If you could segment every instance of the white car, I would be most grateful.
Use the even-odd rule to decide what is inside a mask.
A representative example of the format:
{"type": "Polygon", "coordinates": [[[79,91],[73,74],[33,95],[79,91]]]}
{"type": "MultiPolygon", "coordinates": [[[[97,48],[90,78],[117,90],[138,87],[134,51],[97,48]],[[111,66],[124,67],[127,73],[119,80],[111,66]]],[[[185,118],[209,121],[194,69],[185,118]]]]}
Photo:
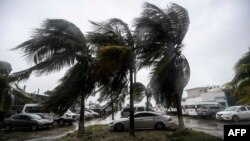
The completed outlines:
{"type": "MultiPolygon", "coordinates": [[[[126,107],[122,109],[121,112],[121,117],[128,117],[130,112],[130,107],[126,107]]],[[[135,106],[134,109],[135,114],[137,112],[147,111],[147,107],[143,106],[135,106]]],[[[154,112],[154,111],[150,106],[148,110],[154,112]]]]}
{"type": "MultiPolygon", "coordinates": [[[[164,129],[173,125],[173,122],[171,121],[171,117],[167,115],[163,115],[155,112],[145,111],[141,112],[138,112],[134,114],[134,117],[135,129],[155,129],[160,130],[164,129]]],[[[123,118],[119,120],[114,120],[113,122],[109,123],[109,126],[110,130],[118,131],[122,131],[130,129],[129,128],[129,118],[123,118]]]]}
{"type": "Polygon", "coordinates": [[[250,121],[250,106],[234,106],[227,108],[223,111],[219,112],[217,112],[216,117],[216,119],[223,120],[232,120],[234,121],[245,120],[249,119],[250,121]]]}
{"type": "Polygon", "coordinates": [[[69,110],[66,111],[68,112],[65,112],[62,116],[56,115],[53,113],[44,112],[42,109],[41,105],[37,104],[25,104],[22,110],[22,113],[30,113],[37,114],[48,119],[53,120],[53,121],[58,123],[58,125],[62,126],[66,123],[72,124],[71,123],[77,120],[77,118],[76,114],[75,114],[69,110]]]}

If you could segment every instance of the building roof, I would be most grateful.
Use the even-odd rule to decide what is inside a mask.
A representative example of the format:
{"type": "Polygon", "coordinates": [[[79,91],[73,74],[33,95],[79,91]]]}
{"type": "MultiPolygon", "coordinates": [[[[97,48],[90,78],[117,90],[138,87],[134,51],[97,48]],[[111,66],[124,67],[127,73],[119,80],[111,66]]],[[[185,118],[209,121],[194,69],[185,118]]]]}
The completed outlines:
{"type": "Polygon", "coordinates": [[[199,89],[207,89],[207,87],[196,87],[194,88],[187,89],[184,91],[187,91],[199,89]]]}

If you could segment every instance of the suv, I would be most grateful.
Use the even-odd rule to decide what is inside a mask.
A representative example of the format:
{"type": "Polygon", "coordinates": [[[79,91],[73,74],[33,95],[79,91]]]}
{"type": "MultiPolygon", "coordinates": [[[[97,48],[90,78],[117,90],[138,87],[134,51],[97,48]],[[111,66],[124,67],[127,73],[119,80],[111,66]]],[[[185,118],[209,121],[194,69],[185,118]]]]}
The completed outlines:
{"type": "Polygon", "coordinates": [[[197,115],[200,117],[208,117],[212,119],[216,119],[216,113],[220,111],[222,111],[226,108],[224,106],[220,105],[202,105],[197,111],[197,115]]]}
{"type": "MultiPolygon", "coordinates": [[[[126,107],[122,109],[121,112],[121,117],[128,117],[130,112],[130,107],[126,107]]],[[[143,106],[135,106],[134,109],[134,113],[143,111],[147,111],[147,107],[143,106]]],[[[150,106],[148,110],[149,111],[154,111],[150,106]]]]}
{"type": "Polygon", "coordinates": [[[42,111],[41,106],[38,104],[25,104],[22,110],[22,113],[28,113],[37,114],[43,117],[57,122],[59,126],[63,126],[65,123],[69,123],[70,124],[76,120],[77,118],[76,114],[75,114],[69,110],[61,116],[55,115],[53,113],[47,112],[42,111]]]}
{"type": "Polygon", "coordinates": [[[223,111],[219,112],[216,114],[216,118],[220,120],[232,120],[236,122],[240,120],[248,120],[246,119],[250,120],[250,107],[249,105],[247,106],[235,106],[229,107],[223,111]]]}

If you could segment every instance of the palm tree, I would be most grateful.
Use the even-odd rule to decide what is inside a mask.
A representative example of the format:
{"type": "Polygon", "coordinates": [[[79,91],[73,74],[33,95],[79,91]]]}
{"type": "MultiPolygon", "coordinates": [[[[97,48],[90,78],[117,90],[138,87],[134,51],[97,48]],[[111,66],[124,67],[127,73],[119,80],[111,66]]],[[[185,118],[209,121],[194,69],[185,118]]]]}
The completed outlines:
{"type": "Polygon", "coordinates": [[[93,64],[93,59],[90,53],[90,48],[86,44],[86,40],[83,34],[79,28],[74,24],[62,19],[46,19],[41,28],[36,29],[33,36],[28,40],[18,46],[13,50],[19,50],[23,51],[24,55],[28,62],[34,63],[33,66],[25,70],[13,74],[18,78],[19,81],[28,79],[33,72],[38,75],[47,74],[60,70],[66,67],[70,67],[70,68],[65,75],[61,80],[59,85],[53,90],[54,94],[50,97],[47,103],[45,103],[45,107],[52,110],[57,113],[61,114],[65,112],[71,105],[79,99],[81,100],[81,109],[80,116],[78,133],[78,137],[83,136],[84,134],[84,101],[91,93],[94,89],[93,64]]]}
{"type": "Polygon", "coordinates": [[[250,90],[250,51],[249,51],[243,55],[241,59],[237,60],[239,61],[234,65],[235,75],[231,82],[228,83],[224,85],[224,89],[228,89],[232,91],[231,92],[230,97],[234,97],[235,98],[237,103],[240,104],[247,104],[250,102],[250,98],[249,94],[250,90]]]}
{"type": "Polygon", "coordinates": [[[131,66],[133,59],[132,53],[131,50],[125,47],[119,46],[104,46],[106,47],[101,47],[97,49],[97,53],[95,63],[95,71],[96,81],[100,83],[99,84],[101,88],[101,93],[102,99],[98,98],[102,101],[108,98],[110,98],[110,103],[112,112],[112,120],[114,120],[114,106],[115,100],[116,102],[119,97],[119,99],[124,96],[124,89],[128,88],[126,86],[128,81],[126,76],[127,76],[129,69],[131,66]]]}
{"type": "MultiPolygon", "coordinates": [[[[94,27],[94,31],[93,32],[89,32],[88,36],[88,40],[93,46],[97,47],[97,50],[106,50],[110,52],[109,55],[113,54],[112,55],[112,58],[108,57],[109,61],[108,66],[112,66],[114,62],[120,61],[120,66],[114,66],[110,68],[106,68],[108,69],[110,73],[108,73],[106,78],[113,78],[112,82],[105,81],[101,81],[103,85],[115,85],[119,83],[115,83],[114,79],[123,80],[124,80],[128,77],[125,74],[129,73],[130,93],[130,128],[129,132],[131,136],[135,136],[134,129],[134,111],[133,88],[135,67],[135,63],[134,46],[135,46],[133,37],[131,31],[126,23],[119,19],[114,18],[112,19],[111,19],[106,22],[99,22],[101,23],[94,22],[90,22],[92,23],[94,27]],[[128,57],[123,60],[119,57],[125,56],[121,54],[128,52],[127,53],[128,57]],[[114,67],[118,67],[120,69],[111,69],[114,67]],[[124,67],[120,67],[122,66],[126,66],[124,67]]],[[[128,84],[126,83],[122,83],[124,88],[128,84]]],[[[104,61],[99,61],[102,62],[104,61]]]]}
{"type": "Polygon", "coordinates": [[[146,67],[153,67],[152,72],[151,71],[152,77],[150,83],[150,90],[154,96],[157,102],[169,106],[173,104],[177,105],[178,115],[178,119],[181,132],[184,130],[184,126],[181,109],[181,99],[184,87],[186,86],[189,80],[190,74],[190,70],[188,62],[184,56],[181,52],[183,47],[182,42],[188,29],[189,23],[189,19],[188,14],[186,9],[178,5],[173,3],[166,9],[161,9],[154,5],[149,3],[145,3],[143,12],[140,17],[136,19],[135,28],[136,26],[135,34],[137,46],[136,48],[136,52],[138,55],[139,64],[139,68],[146,67]]]}

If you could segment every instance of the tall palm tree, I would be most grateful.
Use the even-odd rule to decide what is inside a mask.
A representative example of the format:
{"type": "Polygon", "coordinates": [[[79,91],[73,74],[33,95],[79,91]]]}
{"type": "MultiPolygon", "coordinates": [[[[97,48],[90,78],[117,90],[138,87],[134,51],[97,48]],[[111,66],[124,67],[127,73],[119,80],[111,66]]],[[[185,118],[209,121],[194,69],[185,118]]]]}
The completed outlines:
{"type": "MultiPolygon", "coordinates": [[[[119,19],[114,18],[104,22],[99,22],[101,23],[94,22],[90,22],[93,24],[94,28],[93,32],[89,32],[88,36],[88,40],[93,46],[97,47],[97,50],[110,50],[110,55],[115,56],[111,58],[110,59],[110,64],[107,65],[113,64],[111,62],[116,61],[120,61],[126,65],[121,65],[127,67],[120,69],[119,68],[120,72],[115,69],[110,69],[112,73],[108,74],[111,75],[106,77],[109,78],[113,77],[115,80],[117,76],[117,78],[120,79],[124,79],[128,77],[126,75],[122,75],[120,74],[125,74],[129,73],[130,93],[130,135],[133,136],[135,135],[134,130],[134,111],[133,88],[135,67],[135,63],[134,46],[135,46],[133,37],[131,31],[126,23],[119,19]],[[123,60],[119,60],[120,55],[124,52],[128,52],[129,50],[129,56],[127,59],[123,60]],[[119,52],[115,51],[119,49],[119,52]],[[128,61],[126,60],[129,59],[128,61]]],[[[108,85],[113,85],[115,81],[114,81],[110,83],[103,83],[101,84],[108,85]]]]}
{"type": "Polygon", "coordinates": [[[190,70],[188,62],[184,56],[181,52],[183,47],[182,42],[188,29],[189,23],[189,19],[188,14],[186,9],[178,5],[173,3],[166,9],[162,9],[154,5],[149,3],[145,3],[143,12],[140,17],[136,19],[135,25],[136,29],[135,31],[136,43],[138,43],[136,48],[136,52],[138,55],[139,64],[139,68],[146,67],[153,67],[152,72],[151,71],[152,77],[150,83],[151,91],[155,98],[158,103],[166,104],[169,106],[174,103],[177,107],[178,113],[178,119],[180,128],[183,132],[184,126],[181,109],[181,99],[183,90],[189,80],[190,74],[190,70]]]}
{"type": "Polygon", "coordinates": [[[240,104],[247,104],[250,102],[250,98],[249,94],[250,90],[250,51],[249,51],[243,55],[236,63],[234,67],[235,73],[235,75],[231,82],[228,83],[224,85],[225,87],[225,89],[227,89],[231,90],[232,94],[231,92],[230,96],[235,98],[237,103],[240,104]]]}
{"type": "Polygon", "coordinates": [[[132,52],[131,50],[125,47],[119,46],[105,46],[97,49],[97,52],[95,64],[95,71],[96,81],[99,82],[100,87],[102,87],[101,92],[102,100],[103,100],[107,99],[103,97],[109,97],[112,111],[112,120],[114,120],[114,106],[115,100],[116,102],[118,98],[122,98],[118,95],[124,95],[122,92],[127,88],[126,86],[128,81],[127,76],[129,69],[133,63],[133,59],[132,52]]]}
{"type": "Polygon", "coordinates": [[[61,114],[65,112],[73,103],[79,99],[81,100],[81,109],[80,116],[78,133],[78,137],[83,136],[84,134],[84,101],[90,94],[94,90],[93,63],[93,59],[90,53],[90,48],[86,44],[86,40],[83,34],[79,28],[74,24],[62,19],[46,19],[41,28],[37,28],[34,33],[32,37],[15,48],[13,50],[21,50],[29,63],[33,63],[33,66],[25,70],[13,74],[18,78],[19,81],[28,79],[33,72],[38,75],[47,74],[60,70],[66,67],[70,67],[70,68],[60,82],[62,82],[54,89],[54,93],[45,105],[46,108],[51,109],[55,112],[61,114]]]}

